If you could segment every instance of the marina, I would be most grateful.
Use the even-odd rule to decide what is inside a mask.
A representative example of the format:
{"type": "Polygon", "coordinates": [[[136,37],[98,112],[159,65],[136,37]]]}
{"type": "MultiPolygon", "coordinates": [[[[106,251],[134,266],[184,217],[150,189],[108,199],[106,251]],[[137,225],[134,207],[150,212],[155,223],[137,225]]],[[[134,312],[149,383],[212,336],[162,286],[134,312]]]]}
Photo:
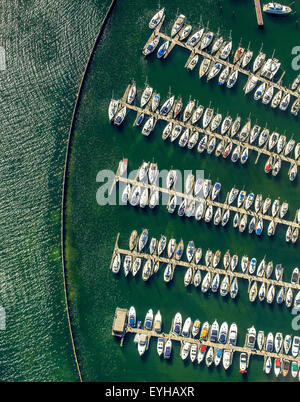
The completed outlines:
{"type": "MultiPolygon", "coordinates": [[[[195,55],[199,55],[213,63],[218,63],[222,67],[228,68],[231,72],[231,76],[235,72],[235,80],[232,86],[226,86],[230,88],[235,84],[239,73],[248,77],[255,77],[256,81],[256,84],[264,84],[268,87],[272,87],[277,90],[281,95],[281,99],[288,96],[288,101],[286,106],[279,108],[284,111],[285,111],[289,105],[292,97],[294,98],[293,105],[296,106],[298,112],[300,105],[300,97],[299,92],[283,86],[281,84],[284,72],[277,82],[273,81],[278,70],[281,64],[278,60],[273,57],[262,63],[259,67],[258,71],[252,72],[241,65],[245,49],[240,46],[237,51],[241,50],[240,55],[237,59],[234,58],[233,63],[228,60],[232,49],[232,44],[229,52],[227,52],[225,57],[222,56],[222,51],[225,45],[220,47],[218,51],[213,55],[207,51],[208,46],[207,45],[203,51],[202,41],[205,36],[204,29],[201,32],[200,39],[196,45],[190,44],[179,39],[180,32],[176,35],[172,37],[160,31],[163,21],[154,30],[147,43],[151,42],[154,38],[158,39],[162,39],[169,45],[162,57],[165,58],[169,55],[173,48],[177,45],[190,51],[191,53],[189,59],[195,55]],[[274,63],[274,72],[272,66],[274,63]]],[[[255,6],[259,25],[262,25],[262,18],[260,6],[258,6],[259,1],[255,1],[255,6]]],[[[215,34],[211,33],[211,37],[215,34]]]]}
{"type": "MultiPolygon", "coordinates": [[[[291,348],[292,339],[287,350],[283,346],[283,341],[277,353],[273,348],[267,350],[268,344],[264,335],[261,343],[257,344],[259,340],[254,327],[249,328],[245,340],[244,346],[239,346],[236,344],[237,338],[237,333],[234,342],[228,337],[228,333],[226,330],[224,342],[220,342],[220,338],[213,338],[214,324],[217,324],[216,333],[219,334],[219,324],[215,321],[211,326],[208,322],[208,330],[205,330],[205,338],[202,337],[203,331],[203,326],[200,335],[193,337],[189,331],[185,334],[181,330],[181,324],[179,324],[179,332],[174,332],[175,324],[173,319],[170,332],[166,333],[152,330],[152,324],[149,329],[128,325],[127,321],[128,317],[128,310],[116,307],[112,331],[112,335],[121,338],[121,347],[127,334],[134,334],[138,337],[136,341],[139,349],[140,341],[143,345],[142,355],[148,350],[151,339],[159,338],[163,344],[166,340],[173,342],[179,342],[181,346],[180,354],[183,361],[189,356],[192,361],[197,360],[199,365],[204,358],[206,352],[208,356],[209,347],[213,353],[212,359],[219,348],[223,351],[223,366],[226,371],[232,364],[233,353],[246,354],[246,365],[240,364],[241,373],[247,372],[251,357],[264,357],[263,369],[266,373],[265,367],[267,359],[271,360],[271,365],[274,358],[274,370],[277,358],[281,363],[288,362],[288,369],[293,362],[297,367],[296,373],[293,377],[298,377],[298,370],[300,361],[299,352],[299,347],[294,346],[298,337],[294,337],[293,344],[291,348]],[[192,345],[196,345],[195,357],[192,357],[192,345]],[[226,354],[230,353],[230,361],[226,361],[226,354]],[[120,323],[124,325],[120,330],[120,323]],[[183,351],[187,346],[187,352],[183,351]]],[[[286,376],[289,370],[285,374],[282,369],[277,373],[286,376]]],[[[212,362],[205,358],[206,365],[210,366],[212,362]]],[[[176,316],[181,318],[181,314],[177,312],[176,316]]],[[[189,322],[189,329],[192,325],[191,319],[189,322]]],[[[263,335],[263,330],[258,332],[263,335]]]]}
{"type": "MultiPolygon", "coordinates": [[[[128,86],[119,104],[119,110],[125,109],[134,111],[138,114],[134,124],[136,126],[139,116],[149,116],[149,120],[153,117],[154,121],[150,131],[146,133],[142,131],[144,135],[149,136],[155,128],[158,120],[165,121],[173,127],[179,126],[183,132],[189,130],[186,143],[187,145],[195,133],[197,135],[196,139],[192,146],[185,147],[191,150],[196,148],[199,153],[199,146],[206,136],[208,137],[207,143],[214,138],[220,143],[216,142],[213,150],[215,156],[219,145],[220,150],[219,154],[223,154],[223,158],[234,158],[229,154],[234,152],[234,147],[240,147],[239,155],[237,157],[243,164],[247,161],[249,152],[254,151],[257,153],[255,164],[257,163],[261,155],[265,155],[268,158],[265,169],[266,174],[272,172],[272,176],[277,176],[281,169],[282,162],[288,163],[289,167],[288,175],[290,180],[294,181],[297,175],[300,162],[300,143],[297,144],[293,137],[289,140],[284,136],[275,131],[271,133],[267,126],[259,125],[256,122],[251,128],[251,122],[248,118],[249,127],[245,138],[242,137],[242,133],[246,126],[246,124],[239,123],[239,127],[234,135],[230,134],[235,120],[231,117],[227,115],[218,124],[218,130],[212,130],[210,125],[204,128],[199,126],[199,120],[193,125],[191,118],[186,121],[182,121],[174,117],[174,110],[176,102],[166,116],[162,114],[157,110],[153,111],[150,110],[153,98],[150,98],[145,108],[140,107],[126,102],[131,85],[128,86]],[[225,133],[218,132],[225,120],[230,118],[231,123],[225,133]],[[247,149],[247,159],[243,162],[241,153],[247,149]],[[271,144],[272,139],[275,135],[274,144],[271,144]],[[294,150],[294,158],[290,155],[294,150]],[[266,138],[262,137],[264,132],[266,138]],[[228,152],[224,153],[227,148],[228,152]],[[199,134],[203,134],[202,138],[199,134]],[[283,140],[283,145],[280,144],[283,140]]],[[[215,110],[211,106],[205,109],[201,104],[202,108],[202,116],[206,115],[204,110],[215,110]]],[[[193,106],[193,112],[195,113],[197,109],[193,106]]],[[[203,149],[207,148],[206,144],[203,149]]],[[[234,162],[237,160],[230,159],[234,162]]]]}
{"type": "MultiPolygon", "coordinates": [[[[197,272],[211,273],[212,275],[206,290],[200,289],[206,292],[209,288],[213,288],[213,279],[216,275],[220,276],[220,292],[223,297],[230,293],[230,294],[232,298],[236,297],[238,290],[238,281],[235,285],[236,289],[234,294],[231,294],[233,290],[232,285],[235,278],[248,281],[248,289],[249,299],[253,302],[256,298],[251,300],[251,290],[255,284],[261,288],[265,286],[265,297],[268,293],[268,291],[272,286],[274,289],[274,295],[271,302],[276,300],[279,305],[285,302],[286,307],[297,307],[300,300],[300,295],[299,272],[294,281],[287,282],[283,280],[283,276],[284,270],[280,263],[273,268],[273,261],[265,262],[265,259],[259,262],[254,258],[250,259],[247,255],[247,267],[240,272],[238,267],[231,268],[230,262],[224,266],[227,255],[232,264],[234,254],[231,258],[229,250],[223,256],[219,255],[217,264],[214,264],[214,256],[217,256],[218,252],[214,253],[209,249],[205,254],[205,265],[200,263],[204,251],[201,248],[201,256],[198,262],[193,261],[184,261],[178,258],[175,252],[171,255],[165,256],[161,253],[157,253],[157,249],[151,253],[142,250],[138,251],[138,235],[135,243],[131,244],[132,235],[129,242],[130,250],[121,249],[118,245],[119,235],[118,233],[112,256],[110,268],[114,273],[119,273],[122,266],[121,257],[118,262],[118,269],[114,271],[113,266],[116,256],[125,256],[130,256],[130,265],[127,272],[125,270],[125,261],[123,265],[125,276],[130,272],[135,276],[137,272],[133,272],[133,262],[139,258],[140,262],[138,270],[144,271],[146,266],[145,261],[150,262],[148,275],[142,278],[146,281],[160,270],[164,269],[165,273],[170,265],[172,270],[171,278],[164,282],[170,282],[173,278],[176,268],[186,269],[186,274],[190,269],[192,274],[185,286],[194,284],[197,287],[201,288],[201,273],[199,281],[195,284],[195,277],[197,272]],[[222,294],[222,281],[226,276],[228,277],[227,292],[222,294]],[[250,273],[252,260],[255,260],[255,265],[256,275],[254,272],[250,273]],[[271,273],[267,275],[268,267],[272,264],[271,273]],[[288,304],[285,299],[286,295],[290,293],[288,304]],[[264,268],[262,273],[260,273],[260,268],[264,262],[264,268]],[[270,278],[274,270],[276,279],[270,278]],[[223,269],[219,266],[223,259],[223,269]],[[283,295],[279,301],[279,295],[281,291],[283,295]],[[209,261],[207,258],[210,251],[209,261]],[[279,267],[280,273],[276,272],[279,267]],[[160,268],[164,265],[164,268],[160,268]]],[[[182,248],[181,255],[184,255],[184,246],[182,243],[182,248]]],[[[240,258],[240,263],[242,266],[244,258],[240,258]]],[[[175,241],[176,247],[180,244],[175,241]]],[[[148,230],[147,232],[147,242],[148,240],[148,230]]],[[[142,247],[144,248],[147,243],[142,247]]]]}
{"type": "MultiPolygon", "coordinates": [[[[235,213],[233,225],[236,229],[239,225],[239,232],[244,232],[248,223],[248,216],[251,220],[252,230],[248,230],[250,235],[254,231],[260,237],[263,232],[264,221],[269,222],[268,233],[269,237],[274,235],[278,224],[287,226],[286,237],[286,241],[296,243],[298,239],[300,223],[299,221],[300,215],[297,209],[294,221],[289,221],[278,216],[278,205],[271,215],[265,214],[270,208],[272,200],[267,197],[263,203],[262,195],[257,209],[252,211],[255,195],[250,192],[246,198],[246,191],[233,188],[227,193],[225,201],[223,203],[211,198],[212,194],[212,190],[211,181],[206,181],[202,179],[203,187],[205,182],[208,190],[205,195],[196,196],[192,194],[193,192],[195,179],[193,175],[190,176],[190,191],[185,193],[181,191],[158,186],[156,182],[159,176],[159,170],[156,164],[152,164],[156,174],[154,180],[150,183],[143,181],[138,181],[138,174],[136,179],[130,179],[120,174],[120,168],[123,164],[124,160],[119,162],[119,164],[113,185],[111,186],[110,194],[117,182],[126,183],[125,192],[122,196],[126,195],[126,198],[122,199],[123,204],[127,204],[129,199],[133,196],[134,189],[138,189],[136,203],[130,202],[131,206],[140,206],[140,198],[142,189],[148,189],[151,194],[155,194],[156,199],[151,208],[155,208],[159,203],[159,194],[161,193],[169,195],[168,207],[170,213],[174,213],[176,207],[179,205],[178,215],[181,216],[196,217],[198,207],[202,206],[203,210],[197,221],[205,217],[205,222],[209,224],[216,212],[213,208],[216,207],[220,214],[224,217],[225,212],[228,211],[224,225],[228,223],[231,211],[235,213]],[[238,200],[241,204],[236,206],[228,202],[230,192],[235,201],[239,192],[238,200]],[[170,203],[173,198],[174,206],[170,209],[170,203]],[[179,203],[177,197],[184,201],[179,203]],[[209,210],[209,217],[205,215],[209,210]],[[182,214],[179,212],[183,208],[182,214]]],[[[147,197],[144,206],[148,205],[148,195],[147,197]]],[[[215,225],[219,225],[221,221],[219,218],[215,225]]],[[[125,160],[126,168],[126,174],[128,160],[125,160]]],[[[149,166],[150,162],[146,165],[149,166]]]]}

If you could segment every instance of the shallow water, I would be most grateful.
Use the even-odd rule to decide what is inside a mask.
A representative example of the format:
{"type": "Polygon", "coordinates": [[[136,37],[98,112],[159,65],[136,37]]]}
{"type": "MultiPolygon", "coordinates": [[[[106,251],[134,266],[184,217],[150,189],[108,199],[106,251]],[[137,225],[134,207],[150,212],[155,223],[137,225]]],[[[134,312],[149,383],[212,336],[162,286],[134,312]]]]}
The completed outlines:
{"type": "MultiPolygon", "coordinates": [[[[138,168],[144,160],[156,161],[160,169],[203,169],[205,176],[222,183],[221,200],[225,200],[226,192],[234,186],[289,202],[290,211],[288,216],[293,220],[295,211],[299,206],[299,192],[298,179],[293,184],[287,179],[288,166],[284,164],[277,179],[266,175],[263,170],[266,159],[262,156],[255,166],[256,154],[251,154],[245,166],[235,165],[229,160],[186,150],[161,140],[163,125],[160,121],[150,137],[146,139],[133,125],[135,114],[130,111],[124,125],[119,129],[110,125],[107,116],[107,109],[113,91],[115,97],[121,97],[130,79],[136,80],[140,96],[146,80],[165,99],[170,88],[175,96],[181,95],[185,105],[191,96],[206,106],[211,105],[222,114],[241,115],[244,122],[251,112],[252,121],[279,131],[298,140],[298,119],[254,101],[252,95],[244,96],[242,89],[247,79],[241,76],[234,90],[218,87],[215,81],[198,80],[196,68],[191,75],[183,68],[189,53],[175,46],[167,60],[162,62],[154,56],[145,59],[140,52],[151,33],[147,24],[157,7],[157,1],[132,1],[118,2],[92,62],[79,110],[72,147],[68,193],[68,207],[67,244],[70,293],[76,339],[84,378],[91,381],[271,381],[285,381],[262,373],[263,359],[252,357],[247,377],[239,374],[239,356],[235,355],[232,367],[226,373],[221,366],[209,368],[182,362],[179,355],[179,345],[174,345],[172,361],[161,361],[156,354],[156,342],[152,341],[149,350],[141,360],[131,337],[126,338],[123,348],[119,348],[119,341],[110,335],[115,307],[136,307],[138,317],[142,322],[148,308],[161,311],[166,332],[168,333],[173,315],[179,310],[184,317],[200,318],[201,322],[217,320],[237,323],[239,330],[239,345],[243,345],[247,329],[253,324],[259,330],[288,333],[295,333],[291,328],[292,316],[285,306],[256,302],[252,305],[248,298],[246,281],[239,281],[239,297],[234,301],[214,294],[204,295],[194,288],[186,289],[183,284],[184,270],[177,269],[172,283],[167,287],[163,280],[163,269],[146,284],[140,277],[126,279],[123,274],[115,276],[108,270],[116,237],[121,232],[119,246],[127,249],[130,232],[134,229],[148,228],[150,235],[159,238],[162,233],[168,237],[183,238],[186,245],[190,239],[205,250],[209,248],[225,252],[228,248],[232,254],[255,256],[260,261],[264,256],[275,263],[282,263],[285,269],[284,279],[289,282],[292,269],[298,264],[298,245],[294,246],[285,243],[285,230],[279,226],[273,239],[265,234],[261,238],[247,233],[241,234],[229,224],[226,228],[217,228],[212,225],[169,215],[163,206],[153,211],[121,206],[99,206],[96,201],[96,193],[101,184],[96,182],[97,173],[103,169],[116,170],[119,161],[123,156],[129,159],[129,171],[138,168]]],[[[293,46],[298,45],[299,29],[296,23],[297,15],[282,19],[264,16],[265,27],[262,31],[257,28],[253,2],[230,1],[216,3],[222,5],[222,12],[214,1],[203,1],[199,4],[192,1],[166,0],[160,5],[166,7],[166,19],[162,30],[169,32],[178,9],[186,15],[189,22],[196,27],[202,14],[204,24],[215,32],[219,27],[223,37],[231,34],[236,49],[242,36],[242,44],[247,47],[249,42],[255,54],[260,50],[262,41],[264,50],[270,58],[274,49],[285,71],[284,84],[289,85],[297,74],[291,67],[293,46]]]]}

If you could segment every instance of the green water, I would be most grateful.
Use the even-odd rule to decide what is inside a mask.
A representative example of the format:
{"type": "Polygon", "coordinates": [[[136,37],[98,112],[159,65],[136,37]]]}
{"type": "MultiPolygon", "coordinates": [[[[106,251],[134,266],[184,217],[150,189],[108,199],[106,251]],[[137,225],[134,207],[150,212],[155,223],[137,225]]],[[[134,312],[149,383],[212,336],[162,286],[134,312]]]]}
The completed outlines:
{"type": "MultiPolygon", "coordinates": [[[[160,169],[203,169],[206,177],[222,182],[221,199],[234,186],[289,202],[289,217],[293,220],[295,211],[299,206],[299,193],[298,178],[293,184],[287,178],[288,166],[284,164],[277,179],[266,175],[263,170],[266,159],[262,156],[255,166],[256,154],[250,154],[247,164],[242,166],[225,159],[189,151],[161,140],[163,125],[160,121],[150,137],[146,139],[133,125],[135,114],[130,112],[120,130],[108,122],[107,109],[113,91],[115,97],[121,97],[130,79],[136,80],[140,95],[146,80],[166,99],[170,86],[174,96],[182,95],[185,105],[191,96],[207,107],[209,103],[224,115],[228,112],[233,117],[239,112],[244,122],[250,113],[253,121],[284,133],[289,137],[293,134],[298,142],[298,120],[287,113],[279,112],[254,101],[252,95],[244,96],[242,89],[247,79],[242,76],[232,90],[218,87],[215,82],[199,81],[196,70],[190,74],[183,68],[189,53],[176,46],[166,61],[161,62],[155,55],[145,59],[140,52],[151,33],[147,24],[157,7],[157,0],[118,1],[97,49],[89,71],[78,113],[73,140],[69,173],[67,207],[67,266],[74,333],[84,380],[90,381],[274,381],[273,373],[269,378],[262,372],[263,358],[252,358],[247,376],[243,377],[239,372],[239,359],[237,353],[230,369],[226,373],[222,366],[209,368],[182,362],[179,353],[179,345],[174,345],[172,361],[161,361],[156,354],[156,342],[151,342],[150,348],[141,360],[131,337],[126,338],[123,348],[119,348],[119,341],[110,335],[115,308],[135,305],[139,319],[143,320],[148,308],[162,311],[165,332],[169,330],[172,318],[178,310],[184,318],[190,316],[194,319],[237,322],[239,330],[239,345],[243,345],[247,328],[253,324],[259,330],[288,333],[293,333],[291,326],[292,316],[285,306],[256,302],[251,305],[247,293],[247,283],[240,280],[238,300],[224,299],[217,294],[204,295],[194,288],[186,289],[183,284],[184,271],[178,269],[169,287],[163,282],[163,269],[146,283],[139,277],[114,276],[108,269],[117,234],[121,232],[119,246],[127,249],[129,236],[132,230],[147,227],[151,235],[157,238],[163,233],[168,237],[183,238],[186,245],[190,239],[204,249],[219,250],[262,259],[264,255],[275,263],[282,263],[285,269],[284,280],[289,281],[292,270],[298,263],[298,246],[286,245],[284,228],[278,227],[274,238],[267,238],[266,227],[261,238],[234,230],[231,224],[224,228],[216,228],[211,224],[170,216],[163,206],[153,211],[121,206],[99,206],[96,201],[96,192],[100,185],[96,180],[97,173],[103,169],[116,170],[119,161],[123,156],[129,159],[129,171],[138,168],[144,160],[156,160],[160,169]]],[[[192,25],[197,25],[201,16],[214,32],[219,28],[224,37],[231,32],[235,49],[242,37],[242,44],[247,47],[250,40],[252,49],[256,55],[263,41],[265,51],[270,57],[274,49],[286,73],[284,80],[287,86],[297,74],[291,67],[291,49],[298,44],[299,30],[296,23],[297,15],[281,19],[264,16],[265,30],[258,30],[252,1],[221,1],[222,13],[214,1],[192,1],[166,0],[160,5],[166,7],[166,19],[162,29],[169,33],[178,7],[192,25]]]]}

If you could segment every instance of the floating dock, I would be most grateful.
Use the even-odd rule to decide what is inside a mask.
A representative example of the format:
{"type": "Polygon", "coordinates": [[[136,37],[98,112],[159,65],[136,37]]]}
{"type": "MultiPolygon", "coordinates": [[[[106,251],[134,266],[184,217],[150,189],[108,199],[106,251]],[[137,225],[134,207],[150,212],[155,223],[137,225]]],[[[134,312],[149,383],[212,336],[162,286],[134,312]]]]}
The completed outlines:
{"type": "Polygon", "coordinates": [[[257,19],[257,23],[260,28],[262,28],[264,26],[262,12],[261,7],[260,0],[254,0],[255,10],[257,19]]]}
{"type": "Polygon", "coordinates": [[[291,355],[283,353],[267,352],[266,350],[252,349],[245,346],[243,347],[235,345],[235,346],[228,343],[225,344],[221,343],[215,343],[208,340],[202,340],[190,337],[185,337],[177,335],[172,332],[172,327],[169,333],[158,333],[152,330],[148,330],[140,328],[133,328],[128,325],[124,331],[124,338],[128,333],[137,334],[142,334],[148,337],[148,342],[150,343],[151,338],[159,338],[170,339],[173,341],[182,343],[187,342],[198,345],[199,348],[203,345],[210,347],[218,348],[231,351],[233,353],[237,352],[240,353],[246,353],[248,356],[248,361],[251,356],[260,356],[265,358],[270,357],[276,359],[284,359],[290,361],[290,362],[295,361],[300,363],[300,356],[294,357],[291,355]]]}

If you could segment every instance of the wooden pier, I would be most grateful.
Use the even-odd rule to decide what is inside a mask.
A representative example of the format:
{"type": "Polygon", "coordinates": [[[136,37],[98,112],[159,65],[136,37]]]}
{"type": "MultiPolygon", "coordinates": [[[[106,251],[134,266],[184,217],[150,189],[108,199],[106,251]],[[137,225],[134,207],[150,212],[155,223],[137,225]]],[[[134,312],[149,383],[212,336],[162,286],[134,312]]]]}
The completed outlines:
{"type": "Polygon", "coordinates": [[[261,7],[260,0],[254,0],[255,9],[256,13],[257,21],[258,26],[261,28],[264,26],[262,12],[261,7]]]}
{"type": "Polygon", "coordinates": [[[181,346],[185,342],[198,345],[198,348],[204,345],[208,347],[219,348],[223,350],[229,350],[234,354],[235,352],[248,354],[248,361],[251,356],[258,356],[266,358],[268,357],[288,360],[289,362],[295,361],[300,363],[300,356],[294,357],[291,355],[283,353],[267,352],[266,350],[252,349],[246,347],[246,343],[242,348],[242,346],[234,345],[227,343],[226,344],[220,343],[215,343],[208,340],[200,340],[199,338],[185,337],[177,335],[172,332],[172,327],[169,333],[158,333],[153,330],[148,330],[140,328],[133,328],[128,325],[125,330],[124,338],[128,333],[137,334],[142,334],[147,337],[147,350],[149,345],[151,338],[162,338],[166,340],[169,339],[176,342],[180,342],[181,346]]]}
{"type": "Polygon", "coordinates": [[[239,279],[248,280],[249,283],[248,290],[249,293],[250,286],[253,281],[264,283],[269,286],[274,285],[274,286],[283,287],[286,289],[290,288],[299,292],[300,288],[300,284],[293,284],[289,282],[285,282],[281,280],[277,280],[269,278],[264,277],[259,277],[256,275],[251,275],[247,273],[239,272],[235,270],[231,271],[229,267],[228,269],[215,267],[211,265],[207,266],[202,264],[197,264],[190,262],[165,257],[156,255],[155,254],[151,255],[144,252],[139,252],[135,250],[132,251],[124,249],[118,247],[119,232],[117,238],[112,256],[112,261],[116,253],[124,255],[130,255],[136,258],[150,259],[153,261],[153,265],[158,261],[161,263],[169,264],[169,263],[173,265],[175,271],[176,266],[188,269],[191,267],[195,273],[198,270],[208,272],[210,272],[214,274],[218,273],[221,275],[228,275],[231,281],[235,278],[239,279]]]}

